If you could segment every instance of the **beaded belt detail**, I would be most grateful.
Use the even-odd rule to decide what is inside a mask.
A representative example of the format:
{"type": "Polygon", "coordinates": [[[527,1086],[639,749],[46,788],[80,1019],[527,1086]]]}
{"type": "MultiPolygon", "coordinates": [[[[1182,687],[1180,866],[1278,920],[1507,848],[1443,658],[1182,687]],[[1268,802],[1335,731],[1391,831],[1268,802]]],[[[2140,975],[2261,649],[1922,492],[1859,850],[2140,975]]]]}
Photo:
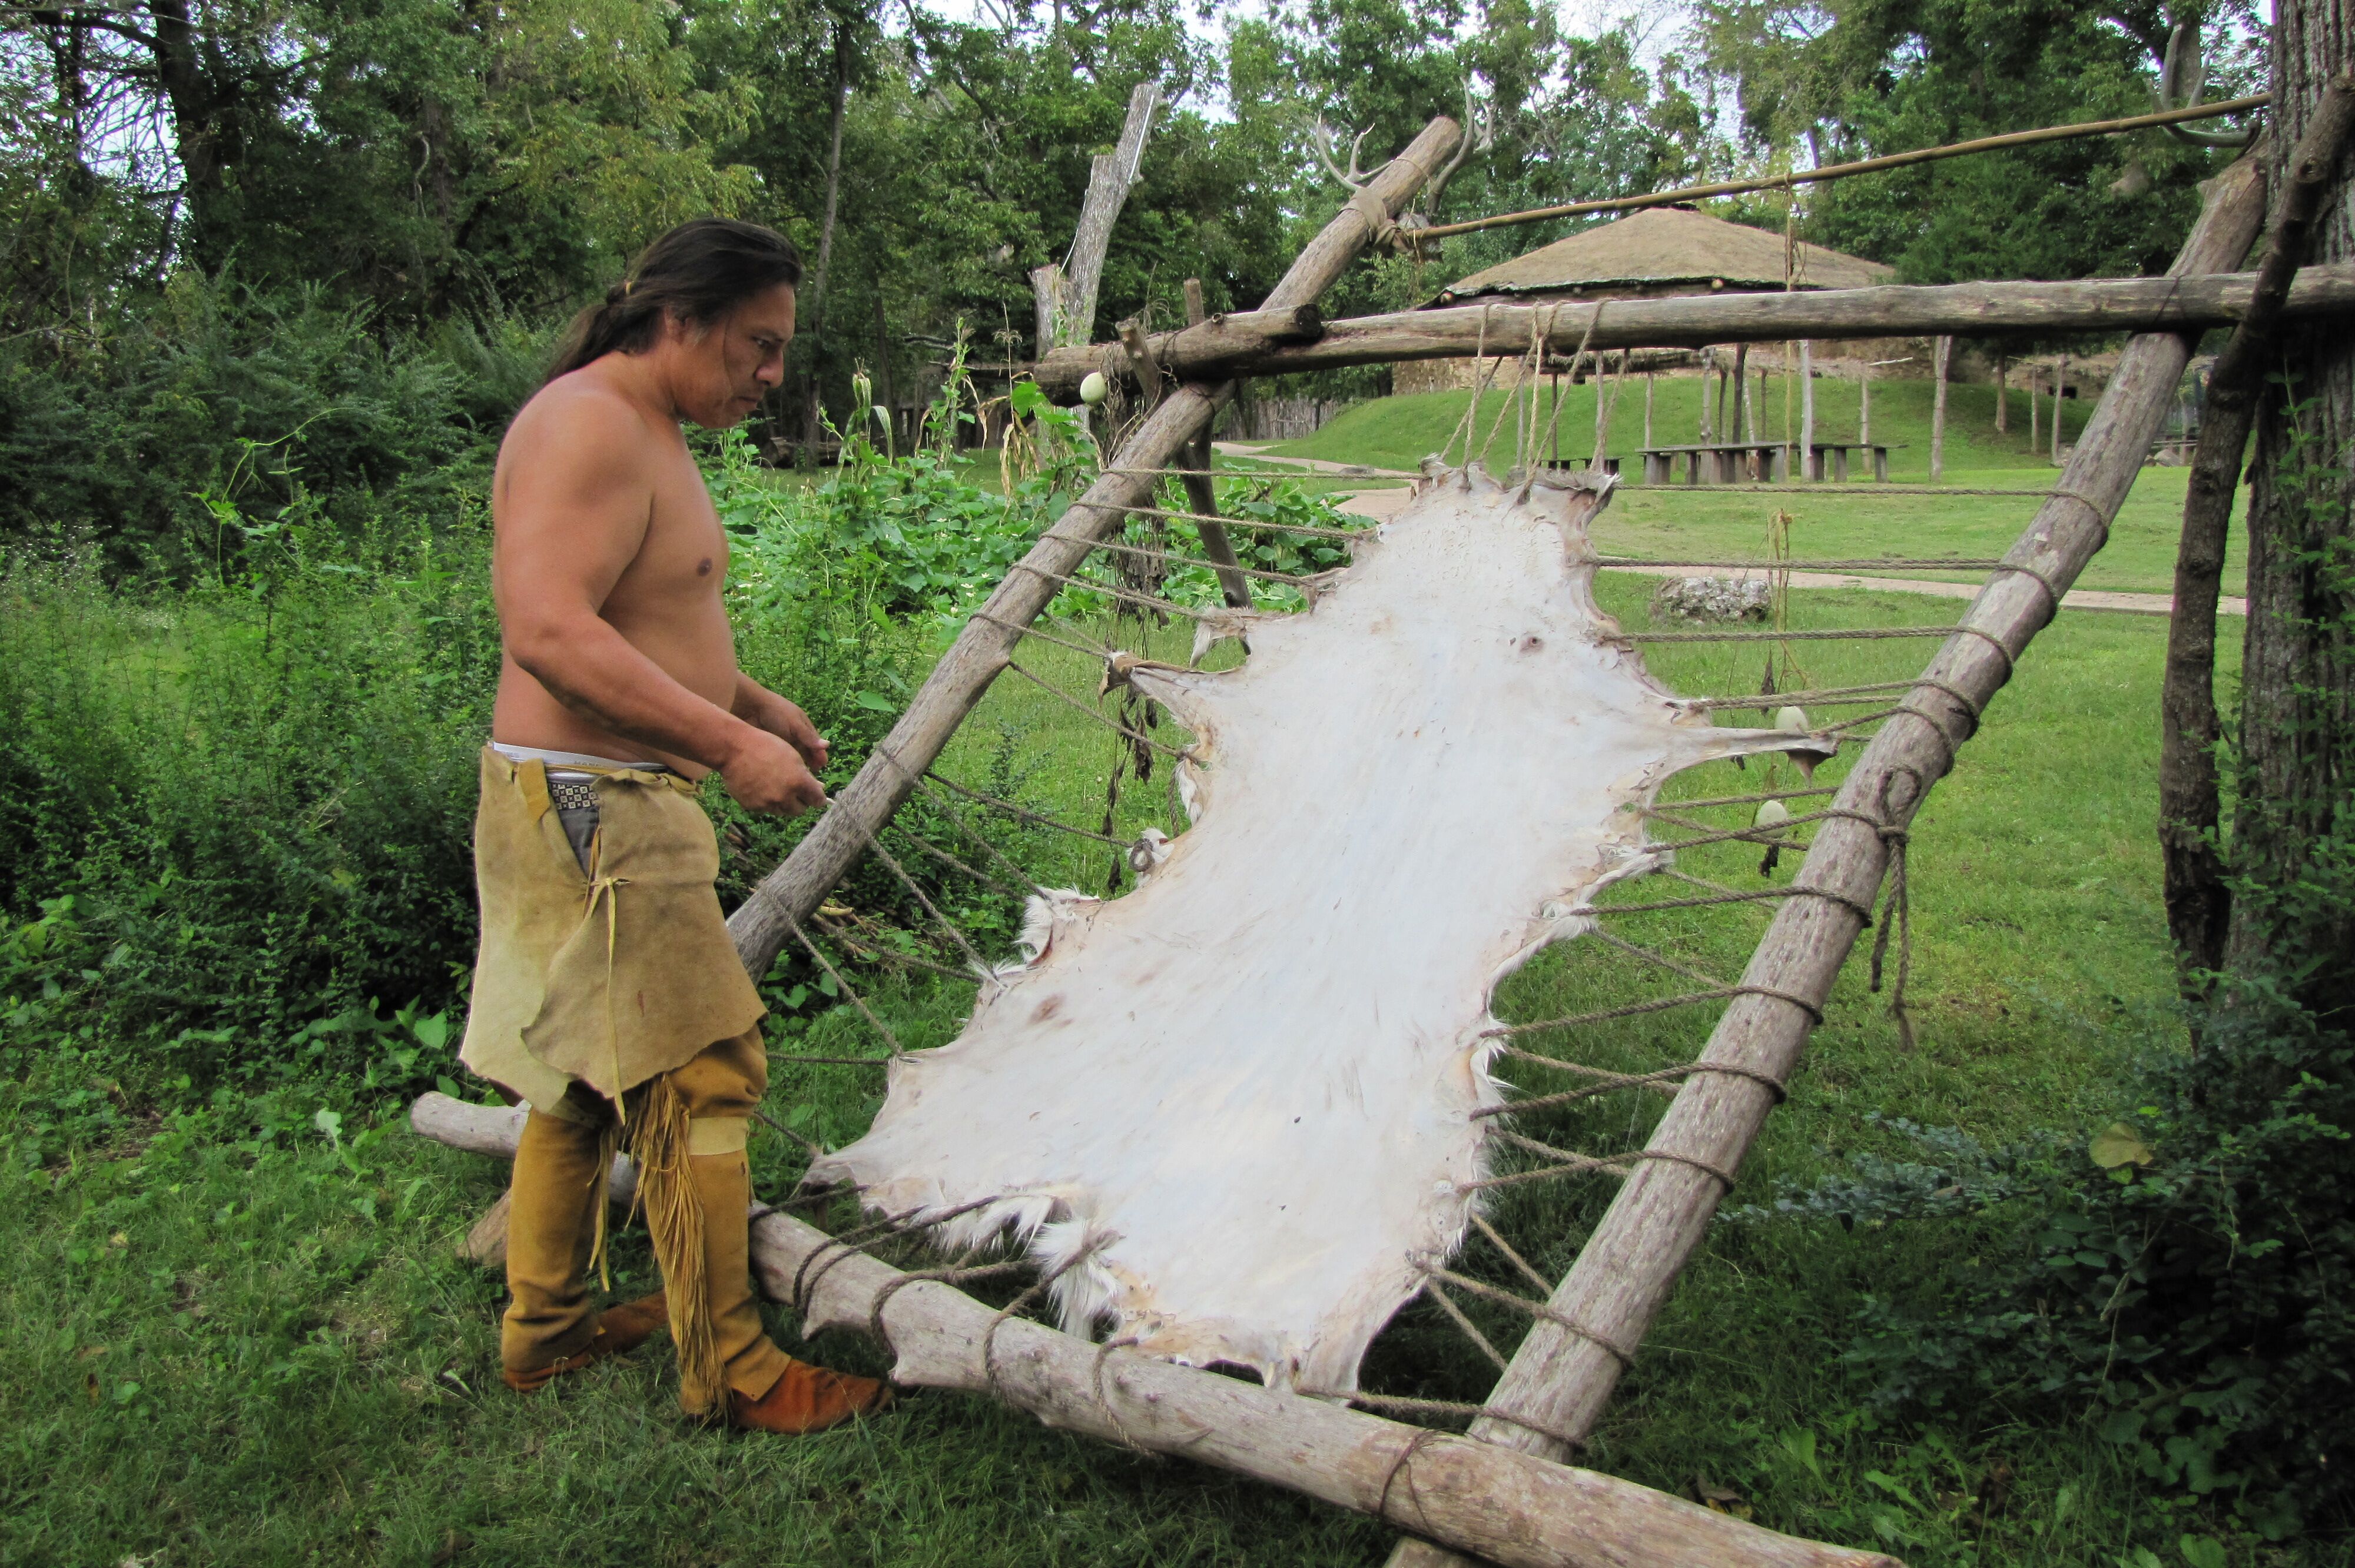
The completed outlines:
{"type": "Polygon", "coordinates": [[[548,786],[551,801],[559,811],[597,811],[598,800],[593,785],[584,780],[565,780],[550,779],[548,786]]]}

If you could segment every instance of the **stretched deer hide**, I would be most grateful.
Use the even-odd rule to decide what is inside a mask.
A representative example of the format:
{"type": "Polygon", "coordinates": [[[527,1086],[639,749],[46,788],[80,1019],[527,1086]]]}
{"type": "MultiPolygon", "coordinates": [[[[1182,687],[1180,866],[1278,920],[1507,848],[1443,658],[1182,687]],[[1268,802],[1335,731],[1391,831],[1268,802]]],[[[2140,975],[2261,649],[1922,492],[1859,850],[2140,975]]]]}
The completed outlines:
{"type": "Polygon", "coordinates": [[[1118,671],[1197,735],[1181,776],[1194,825],[1164,845],[1135,892],[1107,902],[1068,892],[1034,901],[1025,963],[986,983],[959,1039],[894,1065],[886,1102],[868,1135],[813,1167],[812,1181],[853,1181],[875,1211],[944,1216],[937,1239],[958,1248],[1009,1229],[1050,1275],[1067,1329],[1105,1323],[1146,1351],[1186,1362],[1249,1365],[1274,1386],[1352,1390],[1366,1345],[1421,1283],[1417,1264],[1454,1251],[1473,1213],[1487,1123],[1470,1114],[1501,1098],[1489,1073],[1492,990],[1539,948],[1591,928],[1588,901],[1604,885],[1657,867],[1640,813],[1667,777],[1697,762],[1771,749],[1828,753],[1829,740],[1719,726],[1657,684],[1594,601],[1588,526],[1614,483],[1599,475],[1540,476],[1527,493],[1502,487],[1477,468],[1444,471],[1321,585],[1308,614],[1234,617],[1216,630],[1249,631],[1250,657],[1220,673],[1124,661],[1118,671]]]}

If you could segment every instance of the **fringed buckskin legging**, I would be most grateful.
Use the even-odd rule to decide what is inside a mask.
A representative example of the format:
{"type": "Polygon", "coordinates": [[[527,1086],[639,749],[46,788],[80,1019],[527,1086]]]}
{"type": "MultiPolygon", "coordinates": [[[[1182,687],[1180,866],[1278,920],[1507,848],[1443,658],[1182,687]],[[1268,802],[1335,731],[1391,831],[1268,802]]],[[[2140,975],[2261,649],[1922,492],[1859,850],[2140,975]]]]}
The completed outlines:
{"type": "Polygon", "coordinates": [[[506,1265],[512,1300],[502,1322],[501,1359],[510,1372],[539,1369],[583,1351],[598,1332],[588,1284],[603,1233],[606,1170],[616,1149],[630,1154],[637,1169],[637,1204],[645,1213],[664,1283],[680,1370],[682,1408],[694,1414],[720,1414],[730,1390],[755,1401],[777,1383],[790,1361],[762,1330],[749,1274],[748,1210],[751,1189],[745,1152],[751,1114],[766,1089],[766,1054],[758,1028],[709,1046],[687,1063],[634,1089],[624,1098],[625,1119],[617,1121],[604,1098],[578,1085],[550,1110],[532,1109],[522,1134],[514,1171],[506,1265]]]}

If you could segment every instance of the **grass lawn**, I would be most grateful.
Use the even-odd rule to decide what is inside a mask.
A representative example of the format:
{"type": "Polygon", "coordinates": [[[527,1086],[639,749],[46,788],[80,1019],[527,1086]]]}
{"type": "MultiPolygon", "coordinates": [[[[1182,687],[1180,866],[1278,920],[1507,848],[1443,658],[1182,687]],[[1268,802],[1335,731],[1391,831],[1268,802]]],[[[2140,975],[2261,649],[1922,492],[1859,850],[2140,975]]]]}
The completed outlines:
{"type": "MultiPolygon", "coordinates": [[[[388,1107],[299,1084],[257,1103],[240,1097],[45,1169],[0,1172],[1,1308],[15,1330],[0,1340],[0,1563],[174,1567],[213,1563],[746,1564],[1375,1563],[1387,1531],[1279,1491],[1053,1433],[978,1399],[918,1393],[882,1420],[795,1443],[688,1428],[674,1412],[670,1351],[660,1344],[526,1401],[499,1386],[495,1340],[502,1282],[454,1259],[453,1245],[503,1183],[494,1163],[413,1140],[388,1107]]],[[[2130,1050],[2175,1039],[2153,822],[2162,620],[2071,612],[2042,635],[1914,831],[1916,1048],[1909,1052],[1853,962],[1784,1108],[1772,1119],[1730,1206],[1770,1202],[1778,1181],[1809,1181],[1856,1150],[1904,1151],[1882,1117],[1963,1127],[1988,1141],[2106,1119],[2105,1079],[2130,1050]]],[[[1874,1232],[1785,1221],[1718,1224],[1607,1415],[1585,1462],[1688,1496],[1700,1477],[1776,1529],[1893,1550],[1916,1563],[2105,1564],[2140,1542],[2165,1552],[2197,1522],[2120,1467],[2084,1425],[1905,1428],[1879,1414],[1838,1360],[1863,1295],[1903,1295],[1973,1236],[1931,1224],[1874,1232]]],[[[1110,737],[1036,687],[1002,681],[943,764],[943,773],[1092,826],[1103,814],[1110,737]]],[[[1530,1020],[1682,988],[1589,942],[1547,954],[1508,985],[1501,1010],[1530,1020]]],[[[1413,1308],[1376,1345],[1369,1388],[1476,1400],[1489,1375],[1443,1320],[1413,1308]]],[[[1734,975],[1766,916],[1742,906],[1621,917],[1614,929],[1720,976],[1734,975]]],[[[837,1142],[873,1116],[880,1075],[858,1067],[781,1067],[769,1108],[837,1142]]],[[[1600,1181],[1515,1189],[1497,1217],[1550,1274],[1565,1266],[1608,1194],[1600,1181]]],[[[1603,1065],[1646,1067],[1689,1058],[1710,1019],[1691,1009],[1586,1030],[1565,1048],[1603,1065]]],[[[1535,1135],[1600,1151],[1642,1139],[1657,1102],[1625,1094],[1529,1121],[1535,1135]]],[[[867,978],[870,999],[911,1048],[952,1036],[970,991],[867,978]]],[[[1793,596],[1804,626],[1917,624],[1951,618],[1952,606],[1859,589],[1793,596]]],[[[1755,690],[1762,654],[1754,646],[1656,648],[1652,666],[1691,694],[1755,690]]],[[[1934,643],[1800,644],[1806,676],[1824,685],[1912,674],[1934,643]]],[[[1041,881],[1103,885],[1106,847],[1042,836],[1024,862],[1041,881]]],[[[848,1008],[777,1025],[783,1049],[873,1048],[848,1008]]],[[[1689,851],[1683,869],[1735,886],[1760,885],[1754,845],[1689,851]]],[[[1755,790],[1767,774],[1756,764],[1698,768],[1672,787],[1681,800],[1755,790]]],[[[1093,686],[1089,660],[1034,639],[1024,662],[1077,690],[1093,686]]],[[[1122,794],[1118,829],[1169,823],[1159,776],[1122,794]]],[[[766,1133],[753,1146],[761,1190],[782,1193],[802,1157],[766,1133]]],[[[617,1291],[651,1287],[642,1231],[622,1237],[617,1291]]],[[[1599,592],[1631,626],[1645,623],[1647,584],[1617,578],[1599,592]]],[[[879,1350],[837,1336],[812,1352],[856,1371],[879,1370],[879,1350]]],[[[1484,1311],[1483,1328],[1508,1341],[1518,1326],[1484,1311]]],[[[59,1092],[37,1078],[5,1094],[59,1092]]]]}
{"type": "MultiPolygon", "coordinates": [[[[1926,495],[1930,386],[1925,380],[1877,383],[1872,400],[1874,435],[1892,445],[1889,494],[1745,493],[1707,487],[1647,487],[1636,483],[1643,439],[1642,383],[1633,380],[1614,408],[1606,450],[1621,457],[1627,480],[1597,530],[1598,547],[1619,553],[1682,559],[1721,550],[1744,559],[1760,556],[1768,522],[1778,510],[1791,514],[1794,550],[1811,558],[2001,555],[2017,536],[2038,503],[2029,496],[1926,495]]],[[[1271,447],[1272,453],[1410,470],[1447,441],[1472,397],[1460,390],[1382,398],[1348,409],[1309,439],[1271,447]]],[[[2146,467],[2115,522],[2111,542],[2083,574],[2080,587],[2169,593],[2189,470],[2146,467]]],[[[1999,438],[1993,429],[1994,388],[1961,384],[1950,386],[1945,486],[2023,490],[2051,485],[2059,471],[2027,448],[2025,394],[2013,388],[2010,431],[1999,438]]],[[[1663,444],[1698,440],[1699,378],[1663,376],[1655,382],[1654,433],[1663,444]]],[[[1817,381],[1818,439],[1855,437],[1858,388],[1852,381],[1817,381]]],[[[1568,454],[1592,451],[1596,387],[1564,388],[1561,447],[1568,454]]],[[[2238,529],[2230,541],[2224,592],[2243,592],[2246,542],[2238,529]]],[[[1769,440],[1781,431],[1781,381],[1771,376],[1761,424],[1769,440]]],[[[2073,439],[2093,406],[2074,399],[2062,403],[2064,439],[2073,439]]],[[[1512,461],[1510,419],[1490,452],[1490,467],[1500,471],[1512,461]]],[[[1491,391],[1480,418],[1482,440],[1504,401],[1491,391]]],[[[1903,575],[1975,580],[1978,575],[1909,570],[1903,575]]]]}

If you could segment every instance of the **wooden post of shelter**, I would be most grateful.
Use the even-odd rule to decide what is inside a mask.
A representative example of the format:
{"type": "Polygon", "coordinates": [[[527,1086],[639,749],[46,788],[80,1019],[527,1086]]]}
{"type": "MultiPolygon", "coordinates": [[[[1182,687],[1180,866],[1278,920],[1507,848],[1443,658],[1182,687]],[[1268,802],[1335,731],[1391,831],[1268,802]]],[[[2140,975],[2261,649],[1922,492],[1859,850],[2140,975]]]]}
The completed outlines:
{"type": "Polygon", "coordinates": [[[2062,399],[2065,396],[2065,383],[2069,356],[2065,347],[2059,355],[2053,379],[2053,400],[2051,427],[2051,460],[2054,466],[2060,466],[2062,453],[2062,399]]]}
{"type": "Polygon", "coordinates": [[[2029,451],[2032,458],[2041,449],[2041,431],[2039,400],[2040,368],[2032,360],[2024,366],[2024,380],[2030,426],[2029,433],[2029,451]]]}
{"type": "MultiPolygon", "coordinates": [[[[1113,464],[1039,541],[972,617],[858,775],[784,862],[762,880],[729,920],[740,954],[751,974],[764,975],[792,934],[813,912],[899,808],[1011,657],[1025,630],[1061,589],[1062,580],[1137,506],[1147,503],[1160,471],[1203,432],[1234,392],[1234,382],[1185,382],[1167,395],[1122,446],[1113,464]]],[[[1303,250],[1262,308],[1286,311],[1311,304],[1389,225],[1464,134],[1454,119],[1434,118],[1407,148],[1374,175],[1303,250]]]]}
{"type": "Polygon", "coordinates": [[[1935,338],[1933,354],[1934,396],[1930,451],[1930,479],[1934,483],[1943,478],[1943,451],[1948,389],[1948,372],[1953,338],[1943,334],[1935,338]]]}
{"type": "MultiPolygon", "coordinates": [[[[1249,585],[1223,524],[1208,520],[1217,515],[1215,481],[1210,477],[1214,465],[1214,451],[1210,424],[1206,422],[1199,438],[1191,444],[1182,463],[1183,482],[1190,509],[1198,514],[1195,524],[1205,555],[1212,563],[1224,602],[1231,608],[1249,609],[1252,604],[1249,585]]],[[[1190,278],[1182,282],[1188,324],[1200,325],[1208,319],[1200,280],[1190,278]]]]}
{"type": "Polygon", "coordinates": [[[1996,358],[1995,379],[1997,395],[1994,429],[1998,435],[2006,433],[2008,427],[2008,377],[2009,355],[1999,353],[1996,358]]]}
{"type": "Polygon", "coordinates": [[[1803,478],[1812,481],[1821,481],[1820,462],[1815,452],[1815,397],[1813,384],[1811,340],[1800,340],[1798,350],[1801,409],[1800,438],[1800,456],[1803,478]]]}
{"type": "MultiPolygon", "coordinates": [[[[1795,881],[1825,895],[1783,901],[1699,1060],[1731,1070],[1693,1075],[1678,1090],[1636,1166],[1549,1301],[1549,1316],[1532,1326],[1487,1403],[1518,1420],[1476,1419],[1471,1435],[1525,1451],[1555,1455],[1585,1437],[1726,1193],[1712,1171],[1737,1170],[1777,1097],[1766,1085],[1785,1082],[1877,896],[1894,849],[1884,832],[1903,832],[2030,641],[2103,543],[2179,385],[2192,345],[2182,334],[2160,331],[2132,339],[2061,481],[2004,558],[2019,570],[1998,570],[1981,589],[1950,638],[1845,779],[1795,881]]],[[[2207,184],[2208,200],[2170,274],[2218,271],[2243,257],[2264,214],[2264,173],[2246,157],[2207,184]]],[[[1388,1568],[1438,1568],[1463,1561],[1422,1541],[1407,1540],[1392,1553],[1388,1568]]]]}

